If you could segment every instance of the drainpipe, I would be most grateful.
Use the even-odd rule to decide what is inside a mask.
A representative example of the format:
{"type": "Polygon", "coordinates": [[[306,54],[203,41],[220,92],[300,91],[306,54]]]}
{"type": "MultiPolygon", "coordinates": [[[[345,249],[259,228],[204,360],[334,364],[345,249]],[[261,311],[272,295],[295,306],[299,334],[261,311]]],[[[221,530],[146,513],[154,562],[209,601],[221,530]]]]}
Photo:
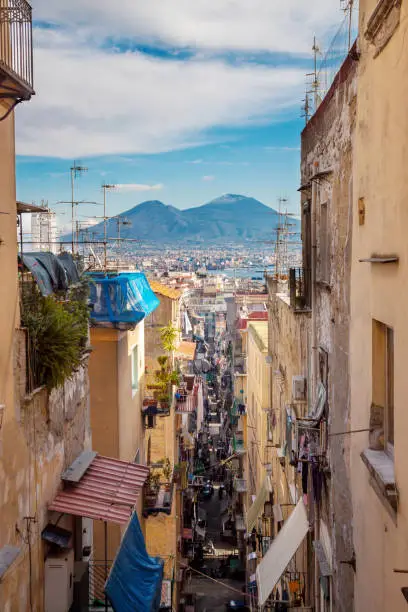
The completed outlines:
{"type": "MultiPolygon", "coordinates": [[[[312,181],[311,221],[311,242],[312,246],[311,259],[311,299],[312,319],[311,342],[311,367],[309,405],[310,408],[315,401],[317,377],[317,359],[318,355],[317,338],[316,313],[316,278],[317,256],[316,223],[317,211],[317,186],[316,181],[312,181]]],[[[319,612],[320,608],[320,593],[319,570],[317,555],[314,552],[314,583],[315,611],[319,612]]],[[[314,539],[318,541],[319,537],[320,510],[319,505],[315,502],[314,525],[314,539]]]]}

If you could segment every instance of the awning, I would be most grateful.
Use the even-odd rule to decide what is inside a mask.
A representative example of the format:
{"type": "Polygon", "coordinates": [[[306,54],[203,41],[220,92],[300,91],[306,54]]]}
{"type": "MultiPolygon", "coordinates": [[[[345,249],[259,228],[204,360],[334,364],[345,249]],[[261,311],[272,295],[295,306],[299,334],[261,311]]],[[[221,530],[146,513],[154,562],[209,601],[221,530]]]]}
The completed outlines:
{"type": "Polygon", "coordinates": [[[256,574],[259,598],[258,604],[263,606],[284,572],[286,568],[298,549],[309,529],[309,524],[306,509],[302,499],[300,500],[292,513],[283,526],[281,530],[273,541],[268,551],[257,568],[256,574]]]}
{"type": "Polygon", "coordinates": [[[271,491],[270,479],[268,475],[265,475],[263,482],[254,502],[249,509],[247,516],[247,532],[251,533],[256,524],[258,517],[263,510],[264,505],[269,498],[269,495],[271,491]]]}
{"type": "Polygon", "coordinates": [[[79,481],[75,483],[65,483],[65,488],[59,492],[49,507],[49,510],[120,524],[127,524],[144,483],[149,473],[149,467],[98,455],[93,460],[79,481]]]}
{"type": "Polygon", "coordinates": [[[183,359],[192,361],[194,360],[196,349],[196,342],[182,341],[175,351],[175,357],[179,359],[183,359]]]}
{"type": "Polygon", "coordinates": [[[306,419],[298,419],[298,427],[302,428],[315,428],[319,423],[323,415],[324,410],[326,405],[327,394],[325,386],[321,383],[319,383],[318,386],[316,398],[311,412],[308,414],[306,419]]]}
{"type": "Polygon", "coordinates": [[[49,213],[50,211],[48,208],[28,203],[20,202],[22,201],[17,201],[16,204],[17,208],[17,212],[18,214],[23,213],[49,213]]]}
{"type": "Polygon", "coordinates": [[[147,553],[145,543],[136,512],[135,511],[123,538],[106,583],[105,590],[115,612],[155,612],[160,608],[163,574],[163,561],[159,558],[150,557],[147,553]]]}

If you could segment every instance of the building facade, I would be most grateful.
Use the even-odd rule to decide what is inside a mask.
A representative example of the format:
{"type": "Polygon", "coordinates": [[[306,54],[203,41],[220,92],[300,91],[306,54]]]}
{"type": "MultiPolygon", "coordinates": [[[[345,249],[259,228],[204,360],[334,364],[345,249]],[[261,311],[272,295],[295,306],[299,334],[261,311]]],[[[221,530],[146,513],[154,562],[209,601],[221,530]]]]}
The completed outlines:
{"type": "MultiPolygon", "coordinates": [[[[92,351],[89,363],[91,419],[93,450],[105,456],[141,464],[145,463],[144,427],[142,415],[144,384],[144,322],[143,320],[132,329],[122,330],[111,328],[92,326],[90,332],[92,351]]],[[[109,524],[107,529],[108,543],[108,559],[112,561],[120,544],[123,528],[116,524],[109,524]]],[[[94,558],[99,561],[104,558],[105,542],[104,525],[97,521],[94,526],[94,558]]],[[[140,498],[138,508],[139,514],[141,515],[142,500],[140,498]]]]}
{"type": "Polygon", "coordinates": [[[362,0],[360,4],[358,94],[355,155],[353,173],[353,232],[351,278],[351,332],[350,336],[351,376],[351,430],[362,430],[351,436],[351,469],[356,570],[355,577],[355,610],[404,610],[407,605],[407,540],[408,519],[406,508],[408,481],[404,451],[406,422],[404,365],[407,361],[407,330],[404,302],[406,279],[407,245],[405,234],[407,183],[405,177],[407,158],[407,118],[404,101],[408,90],[406,40],[407,1],[362,0]]]}

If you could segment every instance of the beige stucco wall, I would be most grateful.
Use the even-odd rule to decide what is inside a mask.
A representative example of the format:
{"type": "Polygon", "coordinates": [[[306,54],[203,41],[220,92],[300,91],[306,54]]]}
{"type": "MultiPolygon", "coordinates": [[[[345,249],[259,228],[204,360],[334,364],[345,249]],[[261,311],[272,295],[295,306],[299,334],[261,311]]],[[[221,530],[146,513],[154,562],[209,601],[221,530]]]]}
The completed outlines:
{"type": "MultiPolygon", "coordinates": [[[[327,373],[320,382],[327,386],[328,421],[331,434],[347,431],[350,427],[349,343],[351,250],[352,240],[352,187],[357,95],[357,62],[350,55],[343,64],[330,91],[313,117],[302,132],[301,145],[301,185],[307,185],[316,172],[328,170],[329,174],[321,179],[312,180],[311,188],[302,193],[303,230],[304,250],[306,254],[306,215],[310,218],[312,252],[309,265],[305,262],[305,267],[314,267],[315,275],[312,321],[315,325],[315,333],[311,330],[309,358],[309,402],[313,403],[320,378],[319,359],[327,362],[327,373]],[[327,271],[324,275],[324,261],[327,261],[327,271]]],[[[340,612],[349,612],[353,607],[353,569],[340,561],[351,558],[353,552],[351,487],[350,482],[350,435],[338,436],[329,439],[326,461],[331,469],[331,477],[326,479],[326,489],[330,495],[323,497],[319,511],[329,530],[327,557],[332,557],[333,585],[331,596],[333,609],[340,612]]]]}
{"type": "Polygon", "coordinates": [[[266,414],[265,410],[269,407],[269,367],[265,360],[268,353],[267,344],[262,341],[267,338],[268,328],[268,323],[265,321],[254,324],[248,324],[247,341],[247,366],[248,370],[247,381],[247,416],[246,423],[247,427],[248,479],[248,490],[247,507],[251,506],[251,496],[256,494],[260,489],[265,473],[263,464],[266,463],[266,447],[267,441],[266,414]]]}
{"type": "MultiPolygon", "coordinates": [[[[290,306],[287,294],[276,293],[278,286],[272,278],[267,278],[269,298],[268,303],[268,350],[271,361],[269,368],[270,384],[270,405],[275,423],[272,433],[272,440],[268,449],[268,462],[272,463],[272,480],[275,504],[280,504],[284,521],[288,518],[293,508],[293,503],[301,498],[302,494],[301,476],[290,464],[288,455],[284,460],[282,465],[278,457],[278,447],[282,447],[286,437],[286,406],[293,405],[298,417],[304,415],[307,410],[307,402],[294,402],[292,395],[292,376],[304,376],[307,380],[308,372],[308,335],[310,331],[310,313],[296,313],[290,306]],[[289,485],[296,486],[296,499],[293,499],[289,485]]],[[[295,557],[295,566],[299,572],[309,572],[312,567],[310,556],[310,543],[306,538],[295,557]]],[[[306,590],[307,601],[311,601],[311,578],[309,574],[306,590]]],[[[277,527],[275,523],[275,536],[277,532],[277,527]]]]}
{"type": "MultiPolygon", "coordinates": [[[[144,325],[141,321],[134,330],[123,331],[107,328],[91,327],[91,342],[92,350],[89,367],[90,385],[91,419],[93,449],[100,454],[128,461],[134,461],[137,451],[140,451],[139,463],[145,462],[144,440],[144,429],[141,411],[144,388],[144,325]],[[139,382],[137,391],[132,389],[132,349],[136,344],[139,348],[138,352],[139,364],[139,382]]],[[[108,559],[113,559],[119,546],[123,530],[119,525],[108,524],[108,559]]],[[[94,559],[99,560],[104,559],[104,523],[94,521],[94,559]]],[[[139,515],[141,510],[141,498],[137,507],[139,515]]]]}
{"type": "MultiPolygon", "coordinates": [[[[20,554],[4,575],[0,584],[0,609],[5,612],[27,612],[30,606],[30,560],[28,540],[31,546],[31,589],[33,610],[43,611],[44,558],[48,550],[40,540],[40,534],[50,518],[47,508],[61,484],[60,474],[84,448],[90,448],[88,384],[86,361],[76,375],[61,388],[49,394],[45,389],[38,390],[29,397],[25,396],[26,365],[24,332],[20,330],[17,259],[15,175],[14,114],[0,124],[0,183],[1,187],[0,208],[0,267],[2,275],[2,288],[0,306],[0,402],[5,407],[0,436],[0,547],[10,545],[20,547],[20,554]],[[25,517],[35,518],[28,528],[25,517]]],[[[71,527],[70,518],[64,519],[63,526],[71,527]]]]}
{"type": "Polygon", "coordinates": [[[374,47],[364,39],[366,24],[376,5],[376,0],[360,0],[360,51],[357,116],[356,151],[354,170],[354,207],[351,288],[351,426],[352,430],[368,428],[372,391],[372,318],[381,321],[394,329],[395,345],[394,395],[395,417],[395,471],[399,500],[396,525],[370,485],[370,476],[360,457],[361,451],[368,446],[368,433],[361,433],[352,435],[352,490],[354,514],[354,538],[357,567],[355,582],[356,611],[369,610],[373,612],[387,610],[404,611],[407,606],[400,589],[408,585],[407,575],[394,573],[394,567],[407,570],[408,548],[408,476],[406,452],[406,434],[408,427],[408,413],[406,409],[406,365],[408,361],[408,330],[406,312],[408,245],[406,230],[408,223],[408,183],[406,177],[408,162],[408,116],[406,105],[408,94],[408,56],[406,42],[408,7],[407,0],[402,1],[400,25],[383,51],[374,59],[374,47]],[[358,262],[360,258],[370,257],[373,253],[382,254],[396,253],[399,257],[399,264],[379,265],[358,262]],[[364,226],[358,224],[358,198],[364,198],[366,213],[364,226]]]}
{"type": "MultiPolygon", "coordinates": [[[[162,513],[157,516],[150,516],[145,519],[146,544],[149,554],[162,557],[165,562],[165,578],[172,579],[175,560],[178,554],[177,541],[179,535],[182,515],[179,495],[174,487],[172,508],[170,516],[162,513]]],[[[157,357],[165,354],[160,337],[160,329],[172,322],[176,328],[180,330],[180,305],[179,300],[175,300],[159,294],[160,305],[146,320],[145,340],[146,354],[146,383],[155,384],[154,372],[160,367],[157,361],[157,357]]],[[[178,463],[178,454],[177,421],[173,405],[169,416],[157,417],[155,428],[146,430],[145,439],[146,450],[150,444],[150,457],[152,463],[158,462],[167,457],[173,467],[178,463]]],[[[174,593],[174,602],[178,598],[177,587],[175,584],[174,593]]]]}

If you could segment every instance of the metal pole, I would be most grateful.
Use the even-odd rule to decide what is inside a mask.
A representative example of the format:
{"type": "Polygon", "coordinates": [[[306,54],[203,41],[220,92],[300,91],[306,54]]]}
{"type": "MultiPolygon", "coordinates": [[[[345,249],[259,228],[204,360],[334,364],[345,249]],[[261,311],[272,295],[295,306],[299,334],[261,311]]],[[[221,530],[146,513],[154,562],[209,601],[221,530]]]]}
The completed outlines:
{"type": "Polygon", "coordinates": [[[75,161],[74,163],[74,167],[71,167],[71,209],[72,231],[72,238],[71,236],[72,242],[71,246],[72,250],[72,255],[74,255],[74,242],[75,228],[74,217],[75,219],[74,210],[74,205],[75,207],[74,198],[74,183],[75,165],[75,161]]]}
{"type": "Polygon", "coordinates": [[[107,234],[106,213],[106,190],[107,188],[104,184],[103,188],[104,196],[103,204],[104,210],[103,214],[104,220],[104,267],[105,273],[107,270],[107,234]]]}
{"type": "MultiPolygon", "coordinates": [[[[108,577],[108,551],[107,536],[108,538],[107,529],[107,523],[108,522],[104,521],[104,534],[105,556],[105,585],[108,577]]],[[[108,612],[108,600],[107,595],[105,590],[105,612],[108,612]]]]}
{"type": "Polygon", "coordinates": [[[19,213],[20,237],[20,253],[22,259],[23,253],[23,236],[22,217],[22,213],[19,213]]]}

